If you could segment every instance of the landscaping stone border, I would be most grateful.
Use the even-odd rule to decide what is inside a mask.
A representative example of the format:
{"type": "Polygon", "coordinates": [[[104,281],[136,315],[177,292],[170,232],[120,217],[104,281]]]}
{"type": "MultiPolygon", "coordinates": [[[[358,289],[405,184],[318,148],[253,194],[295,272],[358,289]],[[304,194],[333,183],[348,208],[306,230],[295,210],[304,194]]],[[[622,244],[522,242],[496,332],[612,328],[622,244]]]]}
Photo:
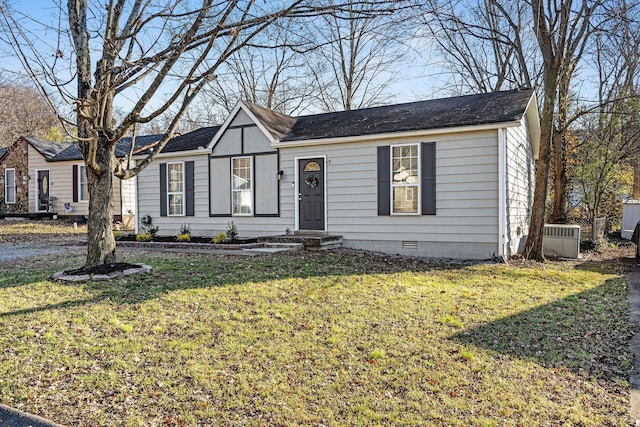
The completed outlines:
{"type": "Polygon", "coordinates": [[[70,282],[80,282],[92,280],[95,281],[102,281],[111,280],[119,277],[150,272],[153,268],[148,265],[142,264],[137,268],[130,268],[123,271],[114,272],[109,274],[87,274],[77,275],[65,274],[65,272],[60,272],[54,273],[52,277],[54,280],[58,280],[70,282]]]}

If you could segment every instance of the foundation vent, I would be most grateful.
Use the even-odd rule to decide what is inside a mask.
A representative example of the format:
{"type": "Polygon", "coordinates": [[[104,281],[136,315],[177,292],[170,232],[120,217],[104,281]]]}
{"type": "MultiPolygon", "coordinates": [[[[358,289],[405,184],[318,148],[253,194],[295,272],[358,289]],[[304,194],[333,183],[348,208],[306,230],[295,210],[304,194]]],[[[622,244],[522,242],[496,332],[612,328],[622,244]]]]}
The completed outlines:
{"type": "Polygon", "coordinates": [[[418,242],[416,241],[402,241],[402,247],[405,249],[418,249],[418,242]]]}

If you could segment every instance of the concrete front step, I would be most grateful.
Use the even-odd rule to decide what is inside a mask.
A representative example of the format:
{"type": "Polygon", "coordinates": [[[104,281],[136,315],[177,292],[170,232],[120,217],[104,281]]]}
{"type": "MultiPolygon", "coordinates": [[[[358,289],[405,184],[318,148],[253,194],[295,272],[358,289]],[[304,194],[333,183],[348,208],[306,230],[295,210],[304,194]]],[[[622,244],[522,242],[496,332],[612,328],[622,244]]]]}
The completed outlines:
{"type": "Polygon", "coordinates": [[[332,235],[322,232],[297,232],[292,235],[287,235],[267,236],[258,238],[259,243],[271,244],[275,243],[284,244],[298,243],[303,245],[306,250],[323,250],[337,248],[342,245],[342,235],[332,235]]]}

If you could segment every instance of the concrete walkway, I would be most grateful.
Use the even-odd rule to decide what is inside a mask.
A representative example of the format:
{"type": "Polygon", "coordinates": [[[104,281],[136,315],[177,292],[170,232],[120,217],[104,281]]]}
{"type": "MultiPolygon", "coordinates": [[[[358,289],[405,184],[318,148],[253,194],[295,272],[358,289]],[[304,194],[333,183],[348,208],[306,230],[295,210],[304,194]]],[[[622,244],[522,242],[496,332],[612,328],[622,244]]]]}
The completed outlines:
{"type": "Polygon", "coordinates": [[[0,427],[63,427],[62,425],[56,424],[34,415],[23,412],[9,407],[2,404],[0,404],[0,427]]]}

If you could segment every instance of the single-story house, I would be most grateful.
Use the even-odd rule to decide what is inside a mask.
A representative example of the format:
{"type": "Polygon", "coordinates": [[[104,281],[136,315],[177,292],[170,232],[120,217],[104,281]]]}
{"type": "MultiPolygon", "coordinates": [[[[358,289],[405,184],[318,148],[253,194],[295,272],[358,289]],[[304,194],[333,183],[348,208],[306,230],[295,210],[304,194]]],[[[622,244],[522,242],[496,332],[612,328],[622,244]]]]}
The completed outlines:
{"type": "MultiPolygon", "coordinates": [[[[78,143],[48,141],[32,137],[20,137],[0,157],[0,214],[10,214],[47,213],[72,217],[88,215],[88,206],[89,196],[87,186],[86,169],[78,143]]],[[[136,185],[135,180],[116,180],[114,186],[114,220],[129,223],[132,229],[135,221],[135,203],[136,185]]],[[[159,141],[160,135],[138,136],[135,141],[135,146],[139,149],[159,141]]],[[[116,155],[120,157],[128,154],[132,138],[123,138],[116,145],[116,155]]]]}
{"type": "Polygon", "coordinates": [[[189,224],[194,235],[211,236],[225,230],[230,221],[234,222],[241,237],[280,235],[290,232],[320,232],[343,236],[343,246],[389,253],[443,258],[482,259],[511,256],[522,248],[527,235],[534,189],[534,167],[539,145],[540,129],[535,93],[531,88],[424,101],[331,113],[292,117],[245,102],[239,102],[222,126],[201,129],[171,140],[152,164],[138,176],[137,210],[139,217],[150,216],[162,235],[176,235],[183,224],[189,224]]]}

